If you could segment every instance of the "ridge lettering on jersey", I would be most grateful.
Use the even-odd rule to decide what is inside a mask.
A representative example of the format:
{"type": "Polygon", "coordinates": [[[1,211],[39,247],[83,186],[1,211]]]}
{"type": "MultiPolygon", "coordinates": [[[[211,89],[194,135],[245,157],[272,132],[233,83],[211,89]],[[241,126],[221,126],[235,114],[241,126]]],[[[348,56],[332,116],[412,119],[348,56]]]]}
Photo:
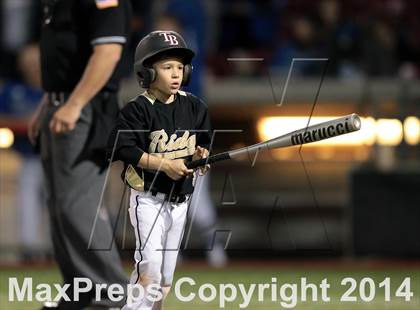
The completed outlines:
{"type": "Polygon", "coordinates": [[[178,45],[179,43],[176,36],[165,32],[161,32],[160,35],[163,35],[165,39],[165,42],[171,42],[168,44],[173,45],[178,45]]]}
{"type": "Polygon", "coordinates": [[[186,149],[186,152],[178,153],[179,154],[185,154],[185,155],[176,157],[182,157],[194,154],[196,143],[196,134],[190,135],[190,131],[184,131],[184,133],[180,138],[174,133],[169,138],[164,129],[150,132],[149,138],[151,142],[149,146],[149,154],[164,153],[162,157],[169,157],[173,158],[174,156],[170,155],[171,152],[182,150],[186,149]],[[165,156],[166,153],[170,156],[165,156]]]}

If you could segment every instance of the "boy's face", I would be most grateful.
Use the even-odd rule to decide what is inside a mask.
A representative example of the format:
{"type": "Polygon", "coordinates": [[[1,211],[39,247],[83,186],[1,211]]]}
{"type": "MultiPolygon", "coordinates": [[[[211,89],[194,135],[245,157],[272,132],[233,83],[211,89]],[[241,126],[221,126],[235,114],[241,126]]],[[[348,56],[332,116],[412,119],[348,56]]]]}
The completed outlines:
{"type": "Polygon", "coordinates": [[[180,88],[183,77],[183,70],[184,66],[181,58],[171,57],[156,62],[153,67],[156,71],[157,75],[156,80],[152,83],[149,88],[156,89],[164,94],[169,96],[177,93],[180,88]]]}

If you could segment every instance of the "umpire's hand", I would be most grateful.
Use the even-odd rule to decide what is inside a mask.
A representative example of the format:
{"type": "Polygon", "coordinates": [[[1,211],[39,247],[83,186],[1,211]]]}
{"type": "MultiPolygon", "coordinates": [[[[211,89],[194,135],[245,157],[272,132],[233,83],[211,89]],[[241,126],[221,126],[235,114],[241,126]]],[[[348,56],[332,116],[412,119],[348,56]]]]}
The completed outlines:
{"type": "Polygon", "coordinates": [[[40,103],[35,111],[31,116],[28,123],[27,133],[30,141],[33,146],[36,146],[40,131],[40,128],[42,120],[42,112],[44,108],[44,107],[47,103],[47,97],[48,96],[44,95],[40,103]]]}
{"type": "Polygon", "coordinates": [[[68,101],[55,112],[51,120],[49,125],[50,129],[53,134],[60,134],[65,133],[71,131],[75,128],[77,122],[80,117],[81,111],[81,106],[72,103],[72,102],[68,101]]]}

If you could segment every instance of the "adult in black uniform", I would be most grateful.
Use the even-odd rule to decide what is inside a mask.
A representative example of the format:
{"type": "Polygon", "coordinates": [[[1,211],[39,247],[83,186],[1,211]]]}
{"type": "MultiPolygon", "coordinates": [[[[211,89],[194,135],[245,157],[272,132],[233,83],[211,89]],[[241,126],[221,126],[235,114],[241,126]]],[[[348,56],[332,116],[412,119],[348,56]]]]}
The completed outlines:
{"type": "MultiPolygon", "coordinates": [[[[118,65],[127,36],[130,8],[129,0],[43,0],[44,16],[40,43],[41,55],[42,83],[45,93],[43,103],[33,118],[29,130],[29,136],[34,143],[39,136],[41,156],[46,177],[49,196],[49,210],[53,243],[56,259],[62,274],[64,282],[72,285],[75,277],[84,277],[89,279],[95,284],[127,283],[127,279],[121,267],[119,256],[115,248],[110,248],[112,244],[112,232],[107,214],[102,207],[98,213],[101,193],[105,180],[105,158],[103,150],[107,140],[107,131],[111,130],[118,111],[117,97],[118,83],[118,65]]],[[[94,290],[82,295],[78,302],[61,300],[58,304],[59,309],[81,309],[93,303],[108,307],[116,305],[108,300],[105,291],[99,302],[94,290]]],[[[71,286],[67,293],[73,291],[71,286]]]]}

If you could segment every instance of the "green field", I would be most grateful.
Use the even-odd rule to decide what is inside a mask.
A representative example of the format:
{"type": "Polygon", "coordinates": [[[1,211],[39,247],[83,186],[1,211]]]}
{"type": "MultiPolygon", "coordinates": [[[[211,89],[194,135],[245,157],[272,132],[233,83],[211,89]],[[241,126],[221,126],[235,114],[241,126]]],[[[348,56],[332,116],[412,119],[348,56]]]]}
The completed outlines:
{"type": "MultiPolygon", "coordinates": [[[[244,289],[248,290],[251,284],[272,284],[270,288],[260,294],[262,301],[258,301],[258,287],[253,293],[249,304],[243,309],[370,309],[393,309],[397,310],[420,309],[420,266],[401,263],[392,265],[382,264],[316,264],[278,264],[259,262],[260,263],[234,264],[224,269],[209,269],[203,265],[191,264],[185,264],[177,270],[175,281],[183,277],[189,277],[197,283],[193,286],[185,283],[181,289],[183,297],[195,292],[196,296],[191,302],[183,302],[177,299],[173,291],[167,301],[165,309],[220,309],[219,289],[214,300],[210,302],[202,302],[198,297],[198,292],[201,285],[208,282],[218,289],[220,284],[232,284],[236,287],[238,295],[234,302],[227,302],[224,309],[239,309],[239,305],[243,302],[240,292],[239,284],[242,283],[244,289]],[[326,291],[330,301],[312,301],[312,294],[310,289],[308,293],[308,301],[301,301],[301,280],[304,276],[308,282],[318,285],[326,278],[331,287],[326,291]],[[280,287],[284,284],[297,284],[297,303],[295,307],[286,308],[282,306],[281,301],[293,306],[293,302],[287,302],[282,296],[286,297],[290,295],[291,289],[284,290],[284,295],[279,295],[280,287]],[[347,277],[355,278],[357,285],[356,289],[349,295],[357,298],[357,302],[344,302],[339,300],[349,288],[351,284],[341,285],[341,281],[347,277]],[[404,297],[396,297],[395,292],[406,277],[410,277],[412,297],[410,301],[405,301],[404,297]],[[360,293],[361,279],[370,277],[375,285],[375,294],[373,300],[368,302],[360,300],[360,294],[365,294],[367,299],[371,293],[368,283],[360,293]],[[390,301],[385,301],[385,289],[378,286],[385,278],[390,278],[390,301]],[[273,283],[277,285],[276,293],[278,301],[271,301],[273,283]],[[277,278],[273,282],[271,278],[277,278]]],[[[38,309],[40,304],[36,302],[8,302],[8,282],[10,277],[17,277],[19,282],[25,277],[33,277],[34,288],[38,283],[60,283],[60,276],[55,267],[0,267],[1,278],[0,285],[0,309],[38,309]]],[[[203,291],[207,297],[211,294],[210,288],[203,291]]],[[[318,287],[318,298],[321,299],[321,292],[318,287]]],[[[231,290],[226,289],[227,295],[231,294],[231,290]]]]}

